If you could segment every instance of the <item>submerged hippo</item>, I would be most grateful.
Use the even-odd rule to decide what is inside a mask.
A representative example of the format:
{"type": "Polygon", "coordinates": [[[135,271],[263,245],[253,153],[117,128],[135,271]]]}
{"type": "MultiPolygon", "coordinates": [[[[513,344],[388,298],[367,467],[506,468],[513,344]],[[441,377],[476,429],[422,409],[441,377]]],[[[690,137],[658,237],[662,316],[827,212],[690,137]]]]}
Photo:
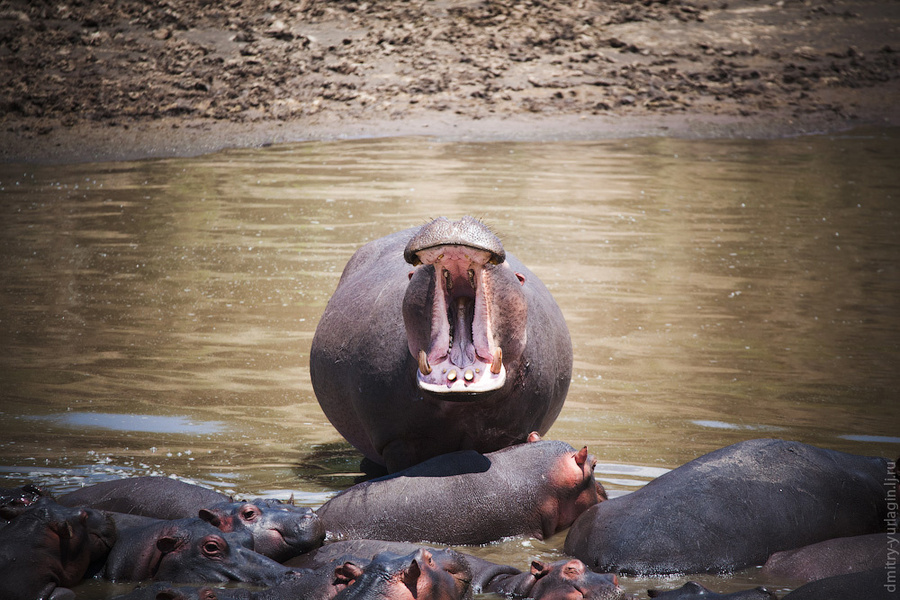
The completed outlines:
{"type": "Polygon", "coordinates": [[[84,487],[59,497],[59,503],[65,506],[80,506],[133,515],[139,515],[161,519],[175,519],[196,517],[199,509],[208,506],[231,501],[231,497],[203,487],[167,477],[155,476],[139,476],[108,481],[84,487]]]}
{"type": "Polygon", "coordinates": [[[572,345],[562,313],[545,286],[521,263],[505,251],[499,239],[477,219],[466,217],[454,222],[442,217],[420,228],[405,230],[363,245],[350,259],[316,330],[310,353],[311,380],[319,403],[334,427],[368,458],[394,472],[437,455],[464,449],[489,452],[523,441],[530,432],[546,433],[561,409],[571,380],[572,345]]]}
{"type": "Polygon", "coordinates": [[[442,550],[420,548],[406,555],[398,555],[388,552],[382,552],[360,566],[352,558],[334,570],[335,578],[345,580],[348,584],[334,598],[338,600],[358,599],[363,600],[383,599],[388,600],[413,600],[417,599],[440,600],[460,600],[472,598],[471,575],[468,564],[462,556],[450,549],[442,550]]]}
{"type": "Polygon", "coordinates": [[[884,458],[858,456],[790,441],[757,438],[711,452],[657,478],[635,492],[602,503],[587,510],[572,526],[565,541],[565,552],[580,559],[595,570],[634,574],[724,572],[764,563],[772,553],[839,537],[873,533],[884,530],[887,507],[883,484],[888,475],[888,463],[884,458]]]}
{"type": "MultiPolygon", "coordinates": [[[[496,594],[509,598],[531,598],[535,600],[616,600],[624,596],[614,575],[593,573],[578,559],[563,559],[549,564],[538,560],[532,562],[529,571],[523,571],[508,565],[502,565],[464,553],[456,553],[465,559],[470,573],[471,591],[476,594],[496,594]]],[[[410,555],[423,547],[433,553],[436,549],[405,542],[394,542],[379,540],[348,540],[334,542],[289,561],[288,565],[310,570],[316,573],[327,572],[330,567],[331,573],[351,556],[359,564],[365,564],[378,554],[386,552],[396,555],[410,555]]]]}
{"type": "Polygon", "coordinates": [[[510,536],[524,534],[544,539],[567,527],[582,513],[605,497],[605,493],[593,476],[595,461],[585,447],[577,451],[564,441],[540,440],[533,434],[528,442],[483,455],[468,450],[439,456],[394,474],[357,484],[334,497],[316,511],[332,536],[348,539],[375,539],[399,541],[427,541],[445,544],[482,544],[510,536]]]}
{"type": "Polygon", "coordinates": [[[200,509],[199,517],[226,532],[245,530],[251,534],[253,539],[253,550],[279,562],[283,562],[293,557],[319,547],[325,539],[325,527],[317,515],[312,509],[267,499],[258,499],[247,502],[227,502],[200,509]]]}
{"type": "Polygon", "coordinates": [[[31,484],[27,484],[23,486],[15,488],[0,488],[0,526],[5,521],[14,518],[22,513],[41,498],[50,495],[44,490],[31,484]]]}
{"type": "Polygon", "coordinates": [[[866,535],[836,538],[795,549],[776,552],[769,557],[760,573],[766,577],[782,578],[808,582],[833,576],[876,569],[889,563],[890,552],[889,548],[891,539],[889,533],[876,533],[866,535]]]}
{"type": "Polygon", "coordinates": [[[196,518],[163,520],[140,527],[132,527],[120,533],[119,538],[109,555],[102,574],[107,579],[119,582],[152,580],[178,582],[223,582],[234,581],[270,585],[280,582],[290,572],[287,567],[246,547],[253,544],[249,533],[224,532],[204,520],[196,518]]]}
{"type": "Polygon", "coordinates": [[[21,600],[74,598],[74,594],[67,588],[76,584],[106,558],[116,539],[115,527],[100,511],[64,507],[49,498],[39,498],[11,520],[0,532],[0,598],[7,600],[21,600]]]}
{"type": "Polygon", "coordinates": [[[846,600],[851,599],[880,600],[897,600],[897,582],[895,573],[889,568],[890,563],[871,570],[828,577],[807,583],[784,596],[782,600],[846,600]]]}
{"type": "Polygon", "coordinates": [[[778,600],[777,596],[765,588],[761,587],[724,594],[716,593],[695,581],[689,581],[680,588],[667,591],[648,589],[649,598],[658,598],[664,600],[778,600]]]}

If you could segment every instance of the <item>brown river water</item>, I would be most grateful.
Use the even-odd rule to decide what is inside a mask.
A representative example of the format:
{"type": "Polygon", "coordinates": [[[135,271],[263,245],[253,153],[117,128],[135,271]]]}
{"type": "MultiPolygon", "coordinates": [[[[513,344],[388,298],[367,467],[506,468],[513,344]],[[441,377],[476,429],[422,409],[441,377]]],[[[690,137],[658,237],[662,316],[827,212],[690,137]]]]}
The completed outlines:
{"type": "MultiPolygon", "coordinates": [[[[317,323],[351,253],[364,242],[439,216],[475,215],[488,223],[554,294],[570,326],[576,361],[566,406],[547,436],[587,448],[598,458],[597,475],[613,496],[629,492],[664,472],[721,446],[758,436],[791,439],[848,452],[897,458],[900,446],[900,129],[765,141],[647,138],[587,142],[465,143],[416,138],[321,142],[222,152],[196,158],[59,166],[0,166],[0,487],[35,482],[59,493],[112,478],[147,474],[175,476],[242,497],[272,496],[315,507],[356,480],[361,456],[328,424],[313,395],[308,368],[309,347],[317,323]]],[[[559,558],[565,533],[546,541],[514,539],[468,551],[522,568],[534,557],[559,558]]],[[[753,569],[725,577],[692,577],[721,592],[763,584],[780,593],[791,588],[786,582],[765,581],[753,569]]],[[[628,591],[677,587],[689,578],[621,578],[628,591]]],[[[76,588],[80,598],[105,598],[128,589],[92,580],[76,588]]]]}

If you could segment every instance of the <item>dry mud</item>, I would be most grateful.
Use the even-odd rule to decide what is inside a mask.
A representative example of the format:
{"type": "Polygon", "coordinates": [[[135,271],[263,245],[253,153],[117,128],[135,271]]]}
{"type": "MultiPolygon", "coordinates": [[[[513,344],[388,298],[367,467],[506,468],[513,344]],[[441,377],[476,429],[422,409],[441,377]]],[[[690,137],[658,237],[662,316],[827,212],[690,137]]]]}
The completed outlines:
{"type": "Polygon", "coordinates": [[[195,154],[221,148],[313,139],[426,134],[455,139],[546,139],[648,135],[768,137],[845,129],[858,125],[899,125],[900,3],[892,0],[667,0],[578,0],[570,2],[495,0],[331,0],[165,0],[149,3],[137,0],[2,0],[0,14],[0,160],[55,162],[195,154]]]}

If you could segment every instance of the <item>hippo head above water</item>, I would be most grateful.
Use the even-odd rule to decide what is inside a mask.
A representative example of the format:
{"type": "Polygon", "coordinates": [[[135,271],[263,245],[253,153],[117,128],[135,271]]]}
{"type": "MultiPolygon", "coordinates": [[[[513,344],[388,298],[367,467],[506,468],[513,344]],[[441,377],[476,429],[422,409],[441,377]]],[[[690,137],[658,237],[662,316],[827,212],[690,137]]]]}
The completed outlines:
{"type": "Polygon", "coordinates": [[[325,414],[338,431],[368,458],[394,472],[438,455],[465,449],[488,453],[524,441],[530,432],[546,433],[561,410],[571,378],[572,346],[563,315],[544,284],[510,253],[484,224],[470,216],[454,221],[442,217],[418,228],[407,229],[362,245],[350,259],[318,325],[310,351],[310,372],[314,391],[325,414]]]}
{"type": "Polygon", "coordinates": [[[409,275],[409,284],[403,300],[403,311],[409,350],[418,363],[417,386],[448,400],[467,400],[474,394],[501,389],[506,382],[507,370],[504,363],[519,361],[527,336],[527,301],[521,288],[526,278],[510,268],[501,242],[487,227],[472,217],[464,217],[455,223],[440,217],[424,227],[406,244],[404,260],[416,267],[409,275]]]}

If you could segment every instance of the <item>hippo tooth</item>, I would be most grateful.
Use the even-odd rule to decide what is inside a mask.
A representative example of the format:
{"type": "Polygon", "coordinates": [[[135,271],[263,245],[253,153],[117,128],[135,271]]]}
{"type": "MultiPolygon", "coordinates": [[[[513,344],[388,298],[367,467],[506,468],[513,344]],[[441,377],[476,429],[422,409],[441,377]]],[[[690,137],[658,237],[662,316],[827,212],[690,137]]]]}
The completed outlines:
{"type": "Polygon", "coordinates": [[[464,374],[464,379],[467,381],[472,381],[474,378],[474,373],[471,369],[467,369],[464,374]]]}
{"type": "Polygon", "coordinates": [[[420,372],[424,375],[429,375],[432,371],[432,369],[428,362],[427,356],[424,350],[420,350],[418,357],[418,364],[420,372]]]}
{"type": "Polygon", "coordinates": [[[455,370],[451,370],[447,375],[447,380],[452,382],[456,380],[457,378],[457,374],[455,370]]]}
{"type": "Polygon", "coordinates": [[[490,371],[495,375],[500,373],[502,365],[502,350],[499,346],[495,351],[493,360],[490,367],[490,371]]]}

